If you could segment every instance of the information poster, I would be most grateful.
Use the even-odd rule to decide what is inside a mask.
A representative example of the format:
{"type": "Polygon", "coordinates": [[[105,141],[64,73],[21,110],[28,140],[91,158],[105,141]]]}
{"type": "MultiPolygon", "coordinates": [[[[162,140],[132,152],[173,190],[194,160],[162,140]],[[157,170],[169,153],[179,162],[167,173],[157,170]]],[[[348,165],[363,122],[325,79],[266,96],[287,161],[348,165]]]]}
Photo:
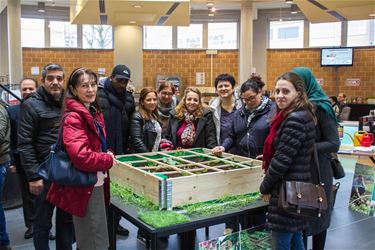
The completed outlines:
{"type": "Polygon", "coordinates": [[[374,188],[375,184],[375,167],[365,165],[357,163],[355,169],[351,193],[349,206],[352,210],[372,216],[374,216],[375,200],[375,192],[374,188]]]}
{"type": "Polygon", "coordinates": [[[269,230],[264,228],[260,229],[250,229],[223,236],[218,238],[202,242],[199,243],[199,250],[255,250],[253,249],[262,250],[267,250],[271,249],[271,234],[269,230]]]}

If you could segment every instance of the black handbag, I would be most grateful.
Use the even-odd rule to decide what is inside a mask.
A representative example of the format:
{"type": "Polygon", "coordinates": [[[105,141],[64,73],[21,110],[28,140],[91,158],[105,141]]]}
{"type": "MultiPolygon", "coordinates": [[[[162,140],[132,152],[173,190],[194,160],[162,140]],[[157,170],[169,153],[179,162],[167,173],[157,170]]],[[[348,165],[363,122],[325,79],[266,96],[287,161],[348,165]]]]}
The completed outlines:
{"type": "Polygon", "coordinates": [[[337,154],[332,153],[331,156],[332,156],[331,160],[331,164],[333,175],[335,179],[340,179],[344,177],[345,177],[345,172],[343,167],[341,163],[338,159],[337,154]]]}
{"type": "Polygon", "coordinates": [[[279,193],[278,208],[282,210],[286,213],[294,216],[303,218],[308,219],[316,219],[320,217],[327,210],[328,206],[326,195],[324,188],[320,181],[320,172],[318,159],[317,154],[316,146],[314,144],[314,158],[315,164],[312,164],[317,168],[318,176],[318,182],[317,184],[309,182],[292,181],[284,180],[283,178],[279,193]]]}
{"type": "MultiPolygon", "coordinates": [[[[81,171],[74,167],[68,155],[65,151],[62,143],[62,139],[63,127],[64,121],[69,114],[67,114],[63,119],[61,123],[58,138],[56,144],[51,146],[51,150],[45,161],[40,165],[38,173],[40,177],[50,182],[54,182],[60,185],[69,186],[81,186],[81,187],[94,185],[97,181],[97,172],[85,172],[81,171]]],[[[102,147],[102,151],[106,151],[106,147],[103,130],[99,123],[98,124],[95,120],[95,124],[99,131],[102,147]]]]}

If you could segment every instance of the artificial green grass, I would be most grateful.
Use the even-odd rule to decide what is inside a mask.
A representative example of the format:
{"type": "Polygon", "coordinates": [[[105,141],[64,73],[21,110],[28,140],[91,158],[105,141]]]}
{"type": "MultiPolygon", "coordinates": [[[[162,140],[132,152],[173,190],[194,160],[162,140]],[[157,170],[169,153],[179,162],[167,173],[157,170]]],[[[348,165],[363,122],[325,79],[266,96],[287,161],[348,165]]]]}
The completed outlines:
{"type": "Polygon", "coordinates": [[[159,210],[159,207],[154,204],[149,200],[145,197],[141,195],[137,195],[130,189],[132,188],[122,186],[112,181],[111,182],[110,186],[111,190],[111,194],[120,198],[124,203],[136,205],[138,207],[145,210],[159,210]]]}
{"type": "Polygon", "coordinates": [[[245,207],[251,203],[259,199],[259,193],[254,193],[250,194],[225,196],[223,198],[211,201],[204,202],[186,205],[179,207],[181,209],[186,210],[187,214],[190,215],[208,216],[213,215],[224,212],[231,209],[245,207]]]}
{"type": "Polygon", "coordinates": [[[164,211],[152,211],[142,212],[139,214],[139,218],[146,223],[154,227],[155,228],[159,228],[166,227],[190,221],[190,219],[188,216],[172,211],[168,211],[162,210],[164,211]]]}

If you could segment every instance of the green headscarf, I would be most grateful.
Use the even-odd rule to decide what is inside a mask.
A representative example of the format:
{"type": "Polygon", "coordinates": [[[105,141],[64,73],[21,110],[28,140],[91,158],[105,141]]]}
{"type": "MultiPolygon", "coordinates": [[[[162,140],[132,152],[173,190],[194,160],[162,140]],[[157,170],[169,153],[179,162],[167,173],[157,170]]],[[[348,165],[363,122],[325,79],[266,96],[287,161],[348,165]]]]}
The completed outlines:
{"type": "Polygon", "coordinates": [[[295,73],[304,81],[305,85],[305,90],[307,94],[309,101],[310,101],[316,104],[316,106],[324,110],[327,115],[332,118],[337,122],[337,119],[335,113],[331,104],[327,96],[320,86],[310,69],[306,67],[296,67],[291,71],[295,73]]]}

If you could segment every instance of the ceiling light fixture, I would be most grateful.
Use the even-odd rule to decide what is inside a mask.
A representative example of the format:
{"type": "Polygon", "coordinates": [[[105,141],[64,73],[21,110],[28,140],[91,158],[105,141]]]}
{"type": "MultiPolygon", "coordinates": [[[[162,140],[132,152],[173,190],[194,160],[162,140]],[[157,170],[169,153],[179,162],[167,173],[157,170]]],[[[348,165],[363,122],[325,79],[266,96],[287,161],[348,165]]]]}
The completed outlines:
{"type": "Polygon", "coordinates": [[[131,24],[136,24],[136,21],[132,20],[128,22],[131,24]]]}
{"type": "Polygon", "coordinates": [[[214,17],[214,13],[209,13],[208,16],[210,17],[214,17]]]}
{"type": "Polygon", "coordinates": [[[372,13],[368,15],[371,17],[375,17],[375,13],[372,13]]]}
{"type": "Polygon", "coordinates": [[[139,4],[137,4],[132,6],[135,8],[142,8],[143,6],[139,4]]]}
{"type": "Polygon", "coordinates": [[[290,4],[294,3],[293,2],[292,0],[286,0],[285,3],[290,4]]]}
{"type": "Polygon", "coordinates": [[[210,10],[212,11],[210,12],[216,12],[216,8],[214,7],[213,6],[210,10]]]}
{"type": "Polygon", "coordinates": [[[207,7],[211,7],[214,6],[214,2],[207,2],[207,7]]]}
{"type": "Polygon", "coordinates": [[[45,11],[45,3],[43,2],[38,2],[38,12],[44,13],[45,11]]]}

